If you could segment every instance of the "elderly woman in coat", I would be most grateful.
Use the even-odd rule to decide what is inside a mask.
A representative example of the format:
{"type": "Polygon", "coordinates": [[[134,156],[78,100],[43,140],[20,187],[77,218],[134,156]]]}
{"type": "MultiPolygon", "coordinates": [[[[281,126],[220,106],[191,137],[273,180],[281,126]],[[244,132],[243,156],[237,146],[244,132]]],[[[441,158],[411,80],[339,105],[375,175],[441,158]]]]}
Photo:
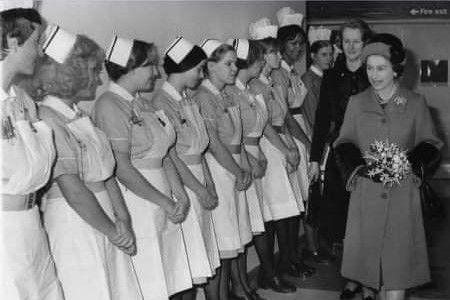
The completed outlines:
{"type": "Polygon", "coordinates": [[[388,34],[379,34],[364,48],[363,59],[371,87],[352,98],[349,102],[340,134],[334,144],[338,163],[351,194],[344,246],[342,269],[343,276],[362,283],[366,286],[378,289],[383,285],[386,300],[405,299],[405,289],[426,283],[430,278],[419,193],[421,170],[437,158],[442,143],[436,135],[430,113],[423,96],[398,86],[396,79],[402,73],[402,65],[405,55],[401,41],[395,36],[388,34]],[[368,168],[362,154],[368,150],[370,145],[377,140],[386,140],[397,145],[402,149],[406,149],[412,172],[397,185],[389,188],[375,178],[368,176],[368,168]]]}

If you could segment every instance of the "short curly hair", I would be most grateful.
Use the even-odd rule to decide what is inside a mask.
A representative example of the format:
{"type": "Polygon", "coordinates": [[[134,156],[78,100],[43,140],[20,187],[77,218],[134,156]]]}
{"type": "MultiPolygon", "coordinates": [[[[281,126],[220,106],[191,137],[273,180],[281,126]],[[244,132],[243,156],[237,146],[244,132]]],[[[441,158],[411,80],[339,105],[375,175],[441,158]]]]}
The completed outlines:
{"type": "Polygon", "coordinates": [[[58,63],[49,56],[45,56],[40,59],[36,67],[33,82],[34,91],[33,92],[35,99],[39,100],[47,95],[51,95],[62,98],[70,99],[74,98],[78,91],[86,86],[88,78],[86,73],[87,63],[93,60],[100,64],[102,63],[105,57],[104,52],[100,46],[96,42],[84,35],[78,35],[72,50],[68,57],[63,64],[58,63]]]}

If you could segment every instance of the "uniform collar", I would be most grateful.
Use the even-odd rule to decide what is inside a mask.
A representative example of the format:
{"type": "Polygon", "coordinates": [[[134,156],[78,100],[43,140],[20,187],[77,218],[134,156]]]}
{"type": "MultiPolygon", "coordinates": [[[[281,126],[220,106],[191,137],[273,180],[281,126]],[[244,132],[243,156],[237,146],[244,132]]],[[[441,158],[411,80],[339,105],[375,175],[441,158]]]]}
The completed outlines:
{"type": "Polygon", "coordinates": [[[220,95],[221,93],[211,82],[209,79],[204,79],[206,80],[203,80],[201,85],[208,89],[210,91],[216,96],[220,95]]]}
{"type": "Polygon", "coordinates": [[[181,101],[183,98],[179,92],[167,81],[165,81],[162,86],[161,88],[171,97],[175,100],[177,101],[181,101]]]}
{"type": "Polygon", "coordinates": [[[110,92],[114,93],[124,99],[130,102],[134,100],[134,96],[132,95],[125,89],[121,86],[116,83],[111,81],[109,86],[108,89],[110,92]]]}
{"type": "Polygon", "coordinates": [[[244,91],[247,89],[245,85],[237,78],[236,77],[235,84],[238,88],[239,90],[244,91]]]}
{"type": "Polygon", "coordinates": [[[285,69],[286,71],[291,72],[293,71],[294,67],[289,65],[288,64],[285,60],[282,60],[281,63],[281,68],[285,69]]]}
{"type": "Polygon", "coordinates": [[[0,102],[1,102],[7,99],[8,98],[17,96],[16,95],[16,93],[13,87],[11,87],[9,91],[9,92],[4,91],[3,88],[0,88],[0,102]]]}
{"type": "Polygon", "coordinates": [[[311,65],[310,68],[310,70],[318,76],[321,77],[323,77],[323,71],[319,69],[319,68],[314,65],[311,65]]]}
{"type": "Polygon", "coordinates": [[[260,81],[267,85],[271,84],[270,83],[270,79],[263,74],[261,73],[259,77],[260,81]]]}
{"type": "Polygon", "coordinates": [[[49,107],[64,115],[66,118],[70,119],[74,119],[80,112],[80,111],[75,103],[73,104],[72,108],[69,106],[59,98],[54,96],[48,95],[43,99],[42,105],[48,106],[49,107]]]}

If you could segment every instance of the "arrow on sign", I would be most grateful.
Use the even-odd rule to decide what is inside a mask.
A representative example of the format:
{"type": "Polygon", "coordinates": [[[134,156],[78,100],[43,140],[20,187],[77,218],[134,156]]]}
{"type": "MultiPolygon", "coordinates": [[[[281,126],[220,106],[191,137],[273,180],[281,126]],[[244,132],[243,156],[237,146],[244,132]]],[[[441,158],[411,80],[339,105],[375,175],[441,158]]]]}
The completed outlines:
{"type": "Polygon", "coordinates": [[[410,12],[411,15],[415,15],[419,13],[419,10],[413,9],[411,9],[410,12]]]}

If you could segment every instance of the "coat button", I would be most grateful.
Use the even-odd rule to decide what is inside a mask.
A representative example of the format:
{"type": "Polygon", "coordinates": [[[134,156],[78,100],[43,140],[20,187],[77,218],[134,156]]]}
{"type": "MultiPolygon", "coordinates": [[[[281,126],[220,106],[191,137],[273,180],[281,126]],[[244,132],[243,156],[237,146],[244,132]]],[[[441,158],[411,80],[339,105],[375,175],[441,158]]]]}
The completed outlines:
{"type": "Polygon", "coordinates": [[[388,194],[386,193],[382,193],[381,196],[382,199],[387,199],[388,198],[388,194]]]}

